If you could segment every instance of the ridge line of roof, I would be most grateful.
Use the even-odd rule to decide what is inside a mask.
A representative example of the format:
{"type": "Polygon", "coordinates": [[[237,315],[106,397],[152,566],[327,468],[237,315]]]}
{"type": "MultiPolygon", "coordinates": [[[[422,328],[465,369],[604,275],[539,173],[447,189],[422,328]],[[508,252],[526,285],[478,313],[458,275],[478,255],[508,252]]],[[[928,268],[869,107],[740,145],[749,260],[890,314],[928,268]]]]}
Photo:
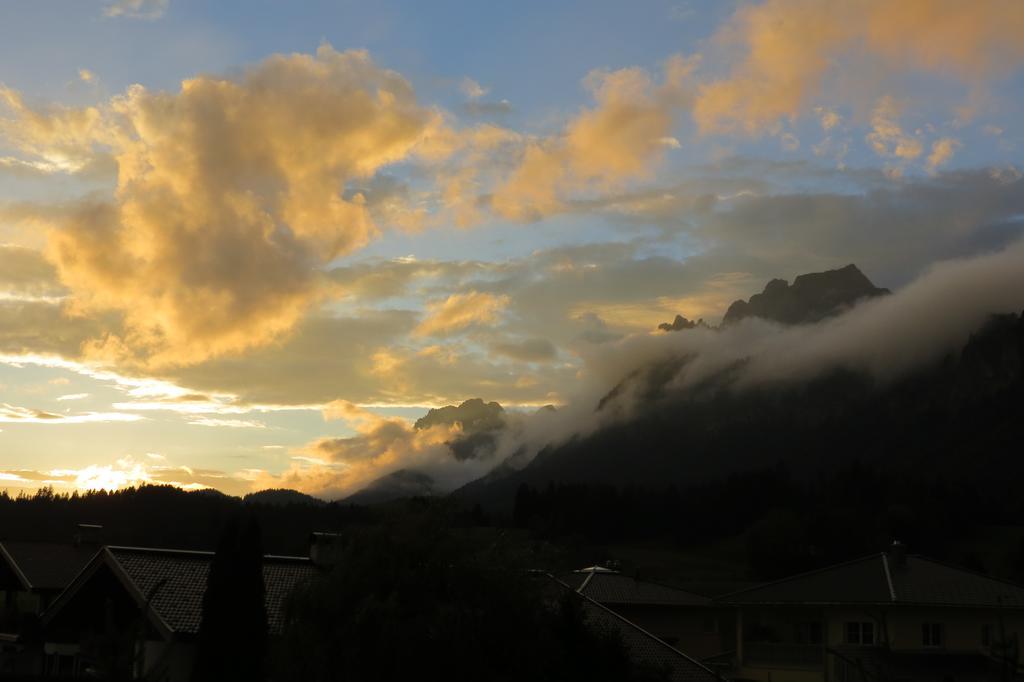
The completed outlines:
{"type": "Polygon", "coordinates": [[[673,584],[655,580],[643,579],[631,576],[624,576],[641,583],[645,583],[662,587],[687,594],[688,595],[704,599],[709,600],[712,598],[689,590],[685,589],[673,584]]]}
{"type": "Polygon", "coordinates": [[[720,675],[702,663],[649,632],[645,629],[585,594],[577,592],[568,584],[550,573],[546,573],[547,577],[598,608],[641,633],[645,636],[691,663],[709,673],[717,679],[723,679],[720,675]]]}
{"type": "Polygon", "coordinates": [[[771,581],[766,582],[750,587],[745,588],[711,598],[713,601],[726,600],[736,595],[740,595],[744,593],[784,583],[838,568],[863,562],[877,558],[885,553],[877,552],[872,554],[858,558],[814,569],[771,581]]]}
{"type": "Polygon", "coordinates": [[[966,568],[944,561],[918,554],[908,555],[908,558],[914,558],[923,561],[929,562],[946,568],[959,571],[1000,583],[1019,589],[1024,589],[1024,585],[1016,582],[971,569],[966,568]]]}
{"type": "Polygon", "coordinates": [[[4,542],[0,542],[0,551],[7,562],[12,568],[17,577],[21,581],[28,591],[33,591],[33,586],[18,564],[10,554],[4,542]]]}
{"type": "Polygon", "coordinates": [[[893,581],[886,553],[882,552],[882,561],[885,575],[890,595],[893,602],[897,602],[897,598],[893,581]]]}
{"type": "Polygon", "coordinates": [[[142,614],[142,618],[155,618],[158,622],[169,634],[173,635],[177,631],[167,621],[152,605],[149,595],[143,594],[139,585],[114,554],[109,546],[105,546],[98,555],[109,557],[109,561],[104,557],[103,562],[109,565],[117,578],[124,586],[129,595],[133,597],[142,614]]]}
{"type": "MultiPolygon", "coordinates": [[[[713,598],[680,588],[671,584],[648,580],[644,580],[619,573],[610,574],[600,573],[591,573],[577,591],[582,593],[582,590],[589,585],[592,577],[599,576],[613,578],[618,577],[638,583],[646,584],[681,593],[686,596],[701,600],[709,604],[713,598]]],[[[649,602],[652,604],[667,604],[672,602],[649,602]]]]}
{"type": "MultiPolygon", "coordinates": [[[[216,555],[214,551],[207,550],[149,547],[117,545],[105,545],[104,549],[126,551],[134,551],[155,554],[162,553],[182,555],[201,556],[211,556],[216,555]]],[[[310,562],[310,557],[289,555],[263,554],[262,559],[283,560],[302,562],[310,562]]]]}

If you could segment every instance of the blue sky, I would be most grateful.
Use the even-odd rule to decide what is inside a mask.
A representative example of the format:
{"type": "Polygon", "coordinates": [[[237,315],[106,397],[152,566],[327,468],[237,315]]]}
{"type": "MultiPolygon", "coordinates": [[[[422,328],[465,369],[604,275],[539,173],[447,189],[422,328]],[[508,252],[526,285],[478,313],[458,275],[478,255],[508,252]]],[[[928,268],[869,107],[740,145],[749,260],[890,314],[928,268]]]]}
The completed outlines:
{"type": "Polygon", "coordinates": [[[185,0],[7,2],[0,16],[0,488],[115,486],[149,481],[231,491],[283,484],[334,497],[404,465],[432,466],[458,482],[480,472],[445,461],[443,442],[451,433],[416,431],[410,422],[430,408],[480,396],[526,414],[544,404],[570,405],[581,389],[608,378],[598,362],[678,314],[717,321],[730,301],[757,292],[767,280],[856,262],[878,285],[901,288],[940,261],[1001,249],[1018,237],[1024,208],[1021,185],[1024,9],[1016,0],[816,3],[800,0],[733,2],[192,2],[185,0]]]}

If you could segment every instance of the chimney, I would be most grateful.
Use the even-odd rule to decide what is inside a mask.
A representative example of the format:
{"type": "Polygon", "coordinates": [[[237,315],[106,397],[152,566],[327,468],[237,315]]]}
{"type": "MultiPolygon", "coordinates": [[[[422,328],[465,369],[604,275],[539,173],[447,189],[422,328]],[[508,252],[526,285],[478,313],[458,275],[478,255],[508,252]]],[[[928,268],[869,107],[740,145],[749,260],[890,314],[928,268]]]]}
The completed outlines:
{"type": "Polygon", "coordinates": [[[88,545],[96,545],[100,544],[100,537],[104,526],[96,524],[79,523],[74,537],[74,542],[75,546],[88,545]]]}
{"type": "Polygon", "coordinates": [[[342,551],[343,537],[340,533],[320,532],[311,532],[310,537],[309,559],[316,567],[330,568],[337,564],[342,551]]]}
{"type": "Polygon", "coordinates": [[[895,568],[905,568],[907,558],[906,547],[898,540],[894,540],[889,549],[888,556],[891,566],[895,568]]]}

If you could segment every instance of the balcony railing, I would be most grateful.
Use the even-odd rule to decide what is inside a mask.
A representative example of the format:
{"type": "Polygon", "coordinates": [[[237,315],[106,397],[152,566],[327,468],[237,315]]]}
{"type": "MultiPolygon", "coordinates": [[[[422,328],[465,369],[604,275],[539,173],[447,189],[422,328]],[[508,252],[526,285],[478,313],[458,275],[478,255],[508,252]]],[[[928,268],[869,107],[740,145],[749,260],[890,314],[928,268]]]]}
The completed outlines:
{"type": "Polygon", "coordinates": [[[822,645],[816,644],[748,642],[743,645],[743,661],[749,664],[774,665],[787,667],[816,668],[822,666],[824,659],[822,645]]]}

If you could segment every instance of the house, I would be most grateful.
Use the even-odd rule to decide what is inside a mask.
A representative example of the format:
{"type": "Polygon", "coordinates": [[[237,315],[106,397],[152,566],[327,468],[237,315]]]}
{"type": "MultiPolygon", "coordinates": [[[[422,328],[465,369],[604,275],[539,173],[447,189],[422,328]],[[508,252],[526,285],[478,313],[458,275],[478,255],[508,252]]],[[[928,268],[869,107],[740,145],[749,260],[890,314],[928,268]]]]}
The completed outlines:
{"type": "MultiPolygon", "coordinates": [[[[213,552],[132,547],[106,546],[99,551],[41,618],[43,670],[47,676],[84,677],[115,673],[121,678],[142,678],[171,682],[190,679],[203,602],[213,552]]],[[[285,599],[294,587],[314,577],[319,569],[306,557],[269,556],[264,557],[265,606],[271,636],[283,632],[285,599]]]]}
{"type": "Polygon", "coordinates": [[[27,651],[23,635],[37,627],[39,617],[50,604],[71,582],[97,552],[99,547],[80,538],[74,543],[0,541],[0,587],[3,591],[3,609],[0,613],[0,677],[17,674],[25,675],[38,673],[38,660],[27,651]]]}
{"type": "Polygon", "coordinates": [[[591,627],[613,633],[620,638],[629,656],[634,662],[665,671],[670,682],[723,682],[723,678],[709,667],[609,608],[583,593],[576,587],[553,576],[547,576],[555,585],[574,594],[581,601],[585,622],[591,627]]]}
{"type": "Polygon", "coordinates": [[[657,582],[642,580],[605,567],[594,566],[575,571],[561,578],[582,595],[594,600],[673,646],[700,660],[716,656],[735,649],[734,636],[733,609],[716,603],[710,598],[657,582]]]}
{"type": "Polygon", "coordinates": [[[795,682],[885,680],[908,682],[931,680],[955,682],[1019,679],[1018,648],[1024,629],[1024,587],[920,556],[910,555],[896,542],[888,551],[724,595],[714,601],[735,608],[737,645],[731,677],[737,680],[763,680],[795,682]]]}

